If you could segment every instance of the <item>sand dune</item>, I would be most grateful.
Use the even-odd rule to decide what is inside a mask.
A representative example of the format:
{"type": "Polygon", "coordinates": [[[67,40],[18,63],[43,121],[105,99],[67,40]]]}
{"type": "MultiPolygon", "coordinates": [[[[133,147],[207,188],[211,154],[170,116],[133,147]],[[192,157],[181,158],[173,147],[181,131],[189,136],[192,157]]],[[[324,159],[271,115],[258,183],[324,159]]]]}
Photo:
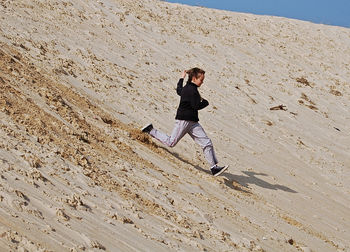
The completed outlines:
{"type": "Polygon", "coordinates": [[[138,1],[115,0],[93,1],[20,1],[0,2],[0,140],[0,251],[283,251],[350,251],[350,245],[350,175],[350,64],[350,29],[323,25],[277,17],[251,15],[169,3],[154,0],[138,1]],[[173,149],[167,148],[137,130],[149,121],[159,129],[170,133],[179,99],[174,89],[182,70],[197,66],[206,70],[206,81],[199,91],[211,104],[199,114],[201,123],[214,143],[220,163],[230,165],[230,169],[219,178],[211,177],[200,148],[187,136],[173,149]]]}

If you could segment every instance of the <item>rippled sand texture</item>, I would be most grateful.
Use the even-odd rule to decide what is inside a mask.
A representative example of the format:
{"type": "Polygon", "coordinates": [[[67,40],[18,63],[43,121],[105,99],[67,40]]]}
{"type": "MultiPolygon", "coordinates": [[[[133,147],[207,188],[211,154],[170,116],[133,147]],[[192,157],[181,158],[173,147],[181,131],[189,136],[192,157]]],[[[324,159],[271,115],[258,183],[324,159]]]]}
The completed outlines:
{"type": "Polygon", "coordinates": [[[341,28],[282,18],[250,15],[175,4],[152,0],[119,1],[115,0],[91,1],[18,0],[0,2],[0,243],[0,251],[350,251],[350,207],[350,29],[341,28]],[[206,69],[206,79],[199,91],[211,104],[200,113],[200,122],[212,140],[221,164],[230,164],[230,170],[215,179],[210,173],[200,148],[187,136],[173,149],[167,148],[138,130],[148,122],[167,133],[171,132],[179,99],[174,90],[181,71],[194,66],[206,69]]]}

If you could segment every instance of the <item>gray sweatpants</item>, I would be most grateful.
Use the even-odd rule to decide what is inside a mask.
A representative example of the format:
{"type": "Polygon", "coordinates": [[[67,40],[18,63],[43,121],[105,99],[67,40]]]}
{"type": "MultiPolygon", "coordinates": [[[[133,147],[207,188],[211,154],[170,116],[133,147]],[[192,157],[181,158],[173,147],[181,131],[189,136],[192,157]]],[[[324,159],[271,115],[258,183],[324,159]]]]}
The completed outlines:
{"type": "Polygon", "coordinates": [[[200,145],[203,150],[206,159],[211,167],[215,166],[218,162],[215,154],[212,142],[206,134],[204,130],[201,125],[197,122],[181,120],[176,120],[174,128],[170,137],[168,135],[154,128],[150,131],[150,135],[169,147],[174,147],[185,134],[188,133],[196,143],[200,145]]]}

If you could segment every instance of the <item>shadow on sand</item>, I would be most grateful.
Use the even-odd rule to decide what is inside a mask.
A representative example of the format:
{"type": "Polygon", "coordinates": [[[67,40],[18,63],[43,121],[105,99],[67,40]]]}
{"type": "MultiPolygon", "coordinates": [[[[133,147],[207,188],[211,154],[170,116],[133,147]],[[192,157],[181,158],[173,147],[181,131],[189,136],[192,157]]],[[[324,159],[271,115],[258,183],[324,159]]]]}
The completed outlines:
{"type": "MultiPolygon", "coordinates": [[[[249,185],[256,185],[260,187],[272,190],[280,190],[291,193],[296,193],[298,192],[285,186],[277,184],[272,184],[261,179],[256,176],[269,176],[268,174],[262,173],[258,173],[250,171],[242,171],[243,175],[236,175],[226,172],[220,175],[225,177],[225,185],[234,190],[243,192],[247,193],[251,193],[249,185]]],[[[203,169],[202,167],[193,164],[187,160],[183,158],[178,154],[170,151],[166,147],[158,146],[162,149],[181,161],[187,164],[192,166],[196,169],[207,174],[212,174],[208,169],[203,169]]]]}
{"type": "Polygon", "coordinates": [[[222,174],[228,179],[225,182],[226,185],[233,189],[237,189],[233,182],[235,182],[239,183],[242,187],[246,188],[250,188],[248,186],[253,184],[261,187],[264,188],[272,190],[280,190],[291,193],[297,193],[296,191],[285,186],[277,184],[272,184],[261,179],[256,176],[268,176],[267,174],[263,173],[259,173],[248,171],[242,171],[243,175],[235,175],[227,173],[222,174]]]}

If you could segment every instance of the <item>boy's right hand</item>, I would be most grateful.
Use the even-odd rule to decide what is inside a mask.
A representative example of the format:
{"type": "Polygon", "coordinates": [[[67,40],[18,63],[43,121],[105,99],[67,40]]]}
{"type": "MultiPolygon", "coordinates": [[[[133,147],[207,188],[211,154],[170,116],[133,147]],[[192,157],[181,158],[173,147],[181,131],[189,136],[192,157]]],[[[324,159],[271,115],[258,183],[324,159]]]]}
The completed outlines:
{"type": "Polygon", "coordinates": [[[184,70],[181,76],[182,79],[183,77],[183,80],[186,76],[187,72],[188,71],[184,70]]]}

